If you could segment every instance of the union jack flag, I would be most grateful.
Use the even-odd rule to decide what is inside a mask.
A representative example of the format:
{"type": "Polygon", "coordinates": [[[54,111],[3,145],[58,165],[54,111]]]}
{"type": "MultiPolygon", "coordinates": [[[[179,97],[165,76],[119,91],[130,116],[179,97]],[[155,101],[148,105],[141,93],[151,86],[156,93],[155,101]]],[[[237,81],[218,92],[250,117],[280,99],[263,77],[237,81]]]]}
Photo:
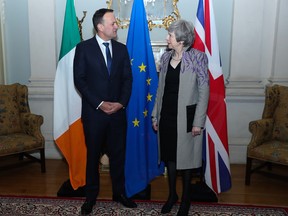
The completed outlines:
{"type": "Polygon", "coordinates": [[[203,157],[205,173],[205,182],[216,194],[229,190],[231,187],[231,181],[229,157],[229,153],[227,131],[227,120],[225,96],[225,89],[218,43],[212,0],[199,0],[197,14],[195,24],[195,41],[193,45],[194,48],[199,50],[205,52],[208,58],[208,66],[210,82],[210,96],[208,106],[206,122],[206,126],[203,144],[203,157]]]}

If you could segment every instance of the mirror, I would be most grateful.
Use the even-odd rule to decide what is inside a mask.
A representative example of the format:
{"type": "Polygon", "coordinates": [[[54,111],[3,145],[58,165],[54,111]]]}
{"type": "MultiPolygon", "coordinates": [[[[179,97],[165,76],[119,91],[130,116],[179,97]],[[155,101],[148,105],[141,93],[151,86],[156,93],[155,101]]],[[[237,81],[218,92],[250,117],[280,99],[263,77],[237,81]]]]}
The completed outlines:
{"type": "MultiPolygon", "coordinates": [[[[148,27],[150,31],[154,28],[158,27],[159,28],[163,28],[167,29],[172,22],[181,18],[178,10],[177,5],[178,0],[143,0],[146,11],[148,22],[148,27]]],[[[116,16],[118,26],[123,29],[129,27],[131,12],[133,4],[133,0],[109,0],[106,2],[108,8],[114,10],[115,18],[116,16]]]]}

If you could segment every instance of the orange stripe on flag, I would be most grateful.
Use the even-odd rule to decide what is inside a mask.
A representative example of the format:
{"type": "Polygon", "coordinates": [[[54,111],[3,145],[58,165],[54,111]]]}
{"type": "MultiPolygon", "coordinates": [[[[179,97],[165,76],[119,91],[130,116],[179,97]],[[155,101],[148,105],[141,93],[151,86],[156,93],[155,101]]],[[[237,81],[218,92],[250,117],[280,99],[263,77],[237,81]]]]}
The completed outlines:
{"type": "Polygon", "coordinates": [[[79,119],[70,125],[68,130],[66,131],[58,138],[55,141],[65,158],[69,166],[69,171],[70,181],[73,188],[75,191],[79,187],[84,186],[86,182],[86,154],[87,150],[86,149],[84,133],[82,124],[81,119],[79,119]]]}

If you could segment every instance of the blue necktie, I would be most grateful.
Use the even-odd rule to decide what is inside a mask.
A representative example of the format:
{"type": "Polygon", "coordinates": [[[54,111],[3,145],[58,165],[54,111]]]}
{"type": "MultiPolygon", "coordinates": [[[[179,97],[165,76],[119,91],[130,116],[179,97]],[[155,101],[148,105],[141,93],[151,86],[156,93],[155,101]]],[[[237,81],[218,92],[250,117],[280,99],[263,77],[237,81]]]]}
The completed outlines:
{"type": "Polygon", "coordinates": [[[108,73],[110,74],[111,65],[112,61],[111,55],[109,47],[109,43],[103,43],[103,44],[106,48],[106,55],[107,65],[108,73]]]}

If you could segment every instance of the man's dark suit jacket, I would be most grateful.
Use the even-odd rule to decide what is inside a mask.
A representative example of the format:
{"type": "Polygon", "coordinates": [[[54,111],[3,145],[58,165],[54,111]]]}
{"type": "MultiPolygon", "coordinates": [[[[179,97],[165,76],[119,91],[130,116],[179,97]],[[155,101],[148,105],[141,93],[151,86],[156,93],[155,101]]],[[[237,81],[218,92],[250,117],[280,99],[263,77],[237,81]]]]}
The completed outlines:
{"type": "Polygon", "coordinates": [[[103,55],[95,37],[82,42],[77,45],[74,60],[74,80],[76,88],[78,89],[82,96],[82,118],[91,118],[96,109],[102,101],[119,102],[125,107],[127,106],[131,93],[132,85],[132,75],[129,55],[126,46],[114,40],[111,40],[113,53],[113,57],[110,75],[109,75],[103,55]]]}

